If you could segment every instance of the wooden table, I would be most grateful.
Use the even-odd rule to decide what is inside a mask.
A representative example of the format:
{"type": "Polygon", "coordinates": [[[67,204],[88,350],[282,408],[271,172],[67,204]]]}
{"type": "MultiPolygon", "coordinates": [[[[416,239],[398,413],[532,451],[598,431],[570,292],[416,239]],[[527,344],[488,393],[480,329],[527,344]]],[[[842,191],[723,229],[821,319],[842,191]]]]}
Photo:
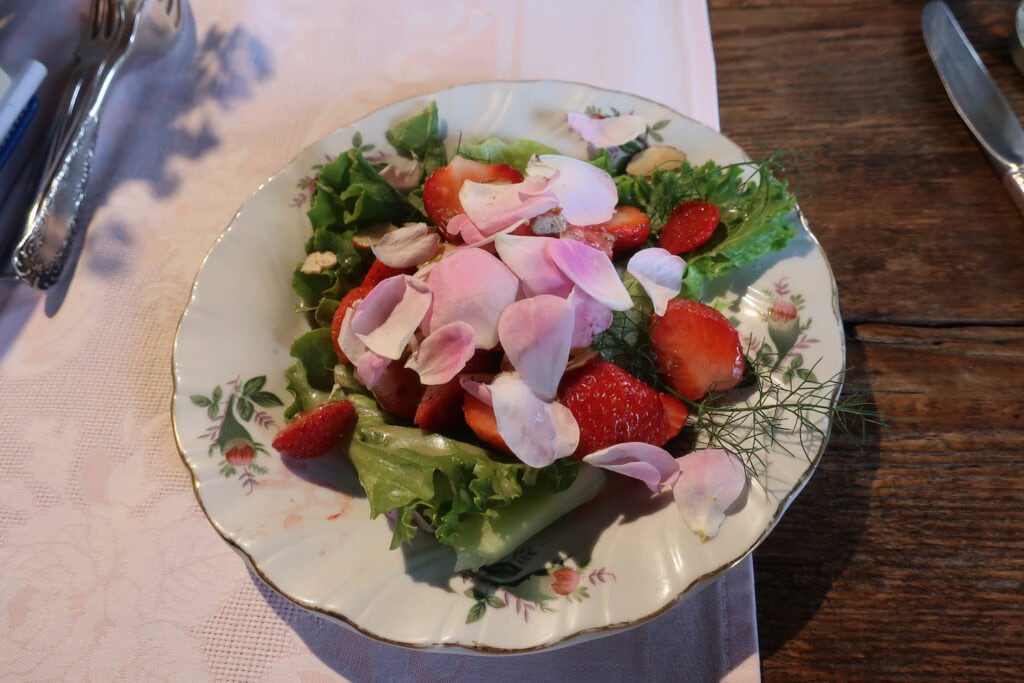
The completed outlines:
{"type": "MultiPolygon", "coordinates": [[[[710,0],[711,21],[717,61],[723,131],[756,156],[759,151],[786,147],[802,154],[800,173],[790,175],[803,207],[829,258],[837,280],[848,345],[849,384],[868,393],[891,422],[887,430],[870,430],[861,443],[835,438],[814,478],[755,557],[760,636],[765,680],[936,677],[966,679],[1020,679],[1024,668],[1024,221],[970,134],[957,117],[928,58],[919,27],[923,3],[904,0],[710,0]]],[[[1016,111],[1024,113],[1024,78],[1014,69],[1008,46],[1015,1],[955,0],[948,3],[1016,111]]]]}

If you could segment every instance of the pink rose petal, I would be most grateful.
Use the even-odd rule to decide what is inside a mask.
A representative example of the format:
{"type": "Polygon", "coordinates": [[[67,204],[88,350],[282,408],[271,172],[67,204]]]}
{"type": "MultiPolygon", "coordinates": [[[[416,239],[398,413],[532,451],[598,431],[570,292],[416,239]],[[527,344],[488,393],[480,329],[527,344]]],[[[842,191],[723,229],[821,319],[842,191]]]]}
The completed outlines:
{"type": "Polygon", "coordinates": [[[531,177],[517,184],[497,183],[480,183],[468,180],[463,183],[459,193],[459,199],[465,213],[485,237],[499,230],[519,221],[532,218],[551,210],[559,204],[553,193],[548,190],[549,180],[541,177],[531,177]]]}
{"type": "Polygon", "coordinates": [[[432,296],[430,289],[422,282],[408,275],[397,275],[382,281],[373,288],[356,309],[351,323],[353,332],[371,351],[394,360],[400,358],[413,334],[420,325],[430,308],[432,296]]]}
{"type": "Polygon", "coordinates": [[[465,213],[461,213],[452,217],[447,224],[445,228],[450,235],[461,237],[464,243],[468,245],[472,245],[482,240],[486,237],[465,213]]]}
{"type": "Polygon", "coordinates": [[[613,319],[612,309],[587,294],[579,288],[574,287],[569,295],[568,300],[573,309],[574,323],[571,341],[571,348],[577,349],[589,346],[597,335],[608,329],[613,319]]]}
{"type": "Polygon", "coordinates": [[[542,155],[529,162],[526,171],[529,177],[538,176],[549,179],[549,191],[555,195],[562,210],[562,215],[568,223],[575,225],[594,225],[603,223],[611,219],[618,200],[618,193],[614,182],[608,173],[589,163],[575,158],[557,155],[542,155]]]}
{"type": "Polygon", "coordinates": [[[647,127],[645,122],[641,117],[634,115],[624,115],[601,118],[595,118],[583,113],[571,112],[567,115],[570,128],[580,135],[584,140],[593,145],[600,148],[612,147],[622,145],[635,139],[644,133],[647,127]]]}
{"type": "Polygon", "coordinates": [[[444,384],[456,376],[475,352],[474,329],[463,321],[456,321],[441,327],[423,340],[418,349],[409,359],[405,366],[412,369],[418,373],[422,384],[427,385],[444,384]]]}
{"type": "Polygon", "coordinates": [[[371,389],[377,384],[392,361],[391,359],[380,355],[370,350],[368,350],[361,355],[355,365],[355,376],[367,389],[371,389]]]}
{"type": "Polygon", "coordinates": [[[592,297],[614,310],[627,310],[633,307],[632,299],[622,283],[610,259],[600,251],[581,242],[571,239],[550,239],[545,252],[564,274],[577,286],[592,297]]]}
{"type": "Polygon", "coordinates": [[[589,454],[582,459],[585,463],[638,479],[644,482],[652,492],[657,493],[665,486],[671,486],[681,474],[675,458],[663,449],[648,443],[640,442],[628,442],[610,446],[589,454]]]}
{"type": "Polygon", "coordinates": [[[400,192],[406,193],[419,186],[421,176],[423,169],[422,163],[414,159],[396,156],[388,158],[388,163],[380,173],[383,180],[400,192]]]}
{"type": "Polygon", "coordinates": [[[545,401],[554,401],[558,386],[568,360],[574,319],[572,307],[566,299],[551,295],[540,295],[513,303],[504,310],[499,321],[498,330],[500,342],[511,363],[537,397],[545,401]]]}
{"type": "Polygon", "coordinates": [[[465,392],[489,406],[493,405],[489,386],[478,381],[465,376],[460,378],[460,385],[465,392]]]}
{"type": "Polygon", "coordinates": [[[519,288],[519,281],[511,271],[496,257],[481,249],[473,247],[456,251],[435,265],[428,275],[428,285],[433,294],[432,310],[426,321],[426,331],[428,335],[450,322],[463,321],[474,327],[477,348],[490,349],[498,343],[497,325],[499,317],[506,307],[515,301],[519,288]]]}
{"type": "Polygon", "coordinates": [[[572,289],[573,283],[554,263],[546,253],[545,247],[555,238],[511,235],[501,235],[495,239],[495,246],[498,254],[504,263],[522,282],[528,293],[532,295],[549,294],[566,297],[572,289]]]}
{"type": "Polygon", "coordinates": [[[399,269],[409,268],[425,262],[434,257],[441,249],[441,237],[424,223],[417,223],[401,227],[386,234],[371,249],[375,256],[386,265],[399,269]]]}
{"type": "Polygon", "coordinates": [[[704,541],[716,536],[729,508],[733,505],[744,491],[747,483],[746,472],[742,464],[736,456],[726,451],[717,449],[707,449],[686,454],[676,460],[680,474],[673,487],[673,495],[681,515],[688,527],[704,541]]]}
{"type": "Polygon", "coordinates": [[[677,296],[681,290],[685,261],[680,257],[672,254],[663,248],[653,247],[640,250],[631,257],[627,264],[627,271],[635,277],[652,301],[655,314],[664,315],[669,301],[677,296]]]}
{"type": "Polygon", "coordinates": [[[537,397],[518,373],[503,373],[498,375],[489,387],[499,433],[512,452],[523,462],[533,467],[543,467],[551,464],[555,460],[572,454],[579,443],[579,427],[569,409],[557,402],[545,402],[537,397]]]}
{"type": "Polygon", "coordinates": [[[366,346],[352,329],[352,320],[355,314],[356,309],[362,300],[359,300],[345,312],[339,332],[337,341],[339,346],[344,354],[354,366],[357,364],[359,359],[367,350],[366,346]]]}
{"type": "Polygon", "coordinates": [[[523,229],[529,230],[529,221],[522,219],[498,231],[487,237],[483,238],[471,245],[464,245],[456,248],[461,249],[472,247],[484,248],[490,253],[494,253],[495,249],[492,245],[496,242],[497,239],[505,235],[520,235],[523,229]]]}

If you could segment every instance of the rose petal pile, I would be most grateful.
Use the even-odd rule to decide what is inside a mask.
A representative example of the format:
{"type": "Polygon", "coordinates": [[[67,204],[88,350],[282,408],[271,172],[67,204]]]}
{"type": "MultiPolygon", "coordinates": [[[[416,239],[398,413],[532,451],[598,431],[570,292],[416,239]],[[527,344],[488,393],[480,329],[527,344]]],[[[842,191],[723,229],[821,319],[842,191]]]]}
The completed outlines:
{"type": "MultiPolygon", "coordinates": [[[[458,196],[465,212],[451,218],[446,229],[463,243],[445,250],[437,233],[422,222],[391,231],[372,248],[377,259],[399,269],[419,268],[413,275],[402,274],[385,279],[345,313],[338,336],[339,347],[352,362],[359,381],[372,390],[391,363],[400,362],[417,373],[423,386],[445,384],[457,376],[477,350],[501,347],[511,367],[485,384],[463,378],[464,389],[493,408],[499,434],[516,457],[532,467],[544,467],[575,452],[581,432],[570,410],[557,401],[558,388],[572,350],[587,346],[612,323],[612,312],[630,310],[634,303],[608,255],[582,242],[556,235],[533,235],[529,221],[545,214],[555,214],[571,225],[596,225],[610,220],[619,198],[613,180],[605,171],[570,156],[542,155],[529,162],[523,182],[511,184],[464,183],[458,196]]],[[[679,504],[689,526],[706,538],[717,532],[718,506],[737,489],[733,456],[691,454],[677,459],[663,449],[646,443],[621,443],[585,456],[586,463],[640,479],[654,492],[675,485],[676,495],[699,503],[679,504]],[[703,483],[697,498],[679,493],[680,472],[695,468],[703,483]],[[707,498],[716,502],[710,507],[699,502],[707,498]]],[[[653,302],[655,313],[663,313],[668,301],[679,294],[685,262],[659,247],[636,251],[626,266],[653,302]]],[[[607,128],[618,136],[639,134],[635,121],[577,123],[590,132],[607,128]]]]}

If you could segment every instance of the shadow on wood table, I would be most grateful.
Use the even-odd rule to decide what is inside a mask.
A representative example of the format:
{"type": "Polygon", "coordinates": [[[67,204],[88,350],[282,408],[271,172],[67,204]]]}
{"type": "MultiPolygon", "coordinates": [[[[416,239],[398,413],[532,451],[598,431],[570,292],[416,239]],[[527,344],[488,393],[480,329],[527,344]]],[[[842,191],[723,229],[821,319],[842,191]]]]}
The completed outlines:
{"type": "MultiPolygon", "coordinates": [[[[872,484],[879,462],[880,427],[854,420],[848,426],[858,433],[855,440],[834,431],[817,471],[775,530],[757,551],[755,559],[760,647],[763,657],[769,657],[798,633],[818,610],[828,594],[833,582],[849,565],[865,527],[872,484]],[[758,571],[761,564],[770,566],[770,571],[758,571]],[[788,607],[783,611],[776,609],[781,603],[788,607]]],[[[870,374],[862,343],[847,338],[847,365],[849,369],[843,395],[858,391],[869,406],[876,406],[865,378],[870,374]]]]}

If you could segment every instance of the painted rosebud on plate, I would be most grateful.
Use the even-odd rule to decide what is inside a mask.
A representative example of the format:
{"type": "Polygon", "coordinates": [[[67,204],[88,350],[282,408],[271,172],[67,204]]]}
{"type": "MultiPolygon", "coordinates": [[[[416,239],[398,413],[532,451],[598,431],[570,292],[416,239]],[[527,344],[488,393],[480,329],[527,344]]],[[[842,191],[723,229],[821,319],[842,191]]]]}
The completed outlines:
{"type": "Polygon", "coordinates": [[[778,324],[785,323],[795,319],[798,315],[798,311],[795,305],[791,301],[780,299],[773,304],[770,310],[769,315],[771,322],[778,324]]]}
{"type": "Polygon", "coordinates": [[[551,587],[556,594],[565,596],[570,595],[575,591],[580,582],[580,575],[576,570],[566,567],[562,567],[551,573],[552,582],[551,587]]]}
{"type": "Polygon", "coordinates": [[[797,308],[790,300],[780,299],[773,303],[768,316],[768,333],[776,347],[776,351],[780,359],[785,358],[796,343],[799,337],[801,329],[797,308]]]}
{"type": "Polygon", "coordinates": [[[227,444],[224,452],[224,456],[228,463],[236,467],[245,467],[251,462],[255,454],[254,447],[252,442],[242,438],[235,438],[227,444]]]}

